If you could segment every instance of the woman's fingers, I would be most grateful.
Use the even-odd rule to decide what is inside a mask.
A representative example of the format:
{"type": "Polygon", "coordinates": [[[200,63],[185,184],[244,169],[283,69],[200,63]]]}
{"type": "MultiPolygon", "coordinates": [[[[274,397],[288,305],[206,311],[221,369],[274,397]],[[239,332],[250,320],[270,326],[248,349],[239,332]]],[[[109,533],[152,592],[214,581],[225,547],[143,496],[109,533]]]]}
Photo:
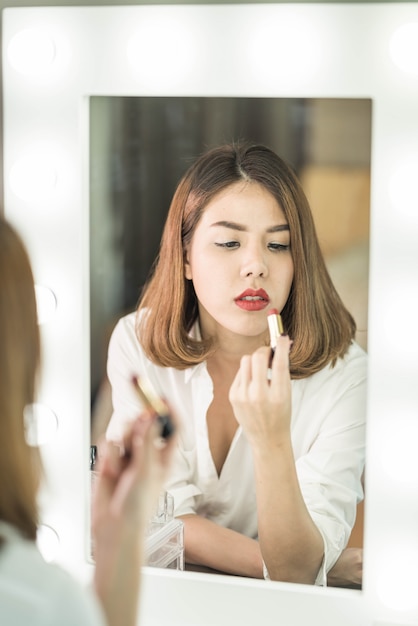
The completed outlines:
{"type": "Polygon", "coordinates": [[[255,351],[252,356],[252,378],[251,382],[256,385],[262,389],[266,389],[268,386],[268,377],[267,373],[268,369],[271,352],[271,348],[267,347],[262,347],[255,351]]]}
{"type": "Polygon", "coordinates": [[[271,365],[272,370],[275,371],[284,370],[289,371],[289,354],[291,346],[293,342],[289,339],[288,335],[281,335],[278,339],[271,365]]]}
{"type": "Polygon", "coordinates": [[[271,348],[267,347],[260,348],[251,355],[244,356],[241,361],[239,370],[230,390],[229,398],[234,410],[235,417],[243,428],[250,441],[255,445],[262,445],[274,437],[277,439],[288,435],[291,411],[291,388],[289,366],[289,351],[291,343],[287,336],[281,336],[278,341],[273,360],[271,356],[271,348]]]}
{"type": "Polygon", "coordinates": [[[266,391],[270,385],[270,381],[274,381],[275,386],[278,381],[289,378],[289,351],[292,343],[287,336],[283,335],[279,339],[272,359],[271,348],[267,347],[262,347],[258,349],[251,355],[246,355],[242,357],[239,370],[231,387],[232,395],[234,399],[239,391],[244,392],[256,392],[262,390],[266,391]]]}
{"type": "Polygon", "coordinates": [[[271,366],[271,390],[279,392],[286,388],[290,385],[289,362],[289,353],[292,343],[287,335],[281,335],[278,340],[271,366]]]}

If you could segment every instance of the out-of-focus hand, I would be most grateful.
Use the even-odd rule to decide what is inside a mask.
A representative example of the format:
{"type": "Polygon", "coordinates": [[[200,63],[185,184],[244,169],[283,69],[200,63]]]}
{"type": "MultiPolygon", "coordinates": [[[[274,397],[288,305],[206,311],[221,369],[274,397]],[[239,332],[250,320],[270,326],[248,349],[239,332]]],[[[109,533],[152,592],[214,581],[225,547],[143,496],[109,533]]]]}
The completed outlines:
{"type": "Polygon", "coordinates": [[[252,446],[259,446],[280,444],[284,436],[289,437],[291,410],[291,387],[289,369],[289,353],[291,342],[288,336],[281,336],[278,341],[274,357],[271,364],[271,376],[269,381],[268,373],[270,354],[270,348],[266,347],[260,348],[252,354],[242,357],[240,367],[231,387],[229,397],[236,419],[241,425],[249,441],[252,446]]]}
{"type": "Polygon", "coordinates": [[[121,446],[102,441],[99,445],[98,475],[95,484],[92,508],[92,524],[95,564],[94,585],[97,596],[102,605],[108,626],[135,626],[137,622],[137,612],[140,584],[140,572],[143,561],[145,538],[145,530],[156,504],[167,470],[176,440],[175,435],[164,441],[160,436],[161,427],[152,411],[145,411],[129,426],[121,446]]]}
{"type": "Polygon", "coordinates": [[[132,526],[136,531],[143,529],[151,515],[164,481],[174,446],[176,437],[172,437],[168,440],[160,440],[159,427],[152,412],[144,411],[128,428],[121,446],[113,443],[104,441],[99,444],[98,474],[95,484],[92,508],[92,526],[96,547],[102,538],[106,539],[109,534],[126,527],[132,526]]]}
{"type": "Polygon", "coordinates": [[[344,550],[335,564],[328,574],[327,586],[341,587],[361,588],[362,583],[363,561],[363,548],[349,547],[344,550]]]}

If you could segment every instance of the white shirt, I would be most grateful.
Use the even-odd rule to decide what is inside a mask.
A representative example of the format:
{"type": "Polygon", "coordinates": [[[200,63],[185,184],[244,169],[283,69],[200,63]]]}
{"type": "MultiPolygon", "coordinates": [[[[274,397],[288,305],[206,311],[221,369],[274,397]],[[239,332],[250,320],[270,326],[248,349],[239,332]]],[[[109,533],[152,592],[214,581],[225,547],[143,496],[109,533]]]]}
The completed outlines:
{"type": "Polygon", "coordinates": [[[58,566],[44,561],[36,546],[35,542],[24,539],[13,527],[0,521],[0,536],[6,538],[0,549],[0,626],[105,626],[105,620],[100,606],[93,593],[81,586],[65,571],[58,566]]]}
{"type": "MultiPolygon", "coordinates": [[[[213,385],[205,362],[184,370],[156,366],[145,356],[135,333],[135,312],[118,321],[110,340],[108,360],[108,375],[112,387],[113,413],[107,432],[108,439],[120,440],[126,421],[136,418],[142,407],[130,383],[133,375],[147,377],[156,389],[174,408],[181,421],[178,448],[166,488],[174,496],[176,516],[194,512],[219,524],[253,538],[258,536],[256,496],[252,453],[243,431],[238,427],[220,475],[216,472],[209,446],[206,415],[213,398],[213,385]]],[[[326,584],[326,573],[333,565],[348,541],[355,519],[357,503],[363,498],[361,480],[365,459],[365,432],[367,356],[354,342],[343,359],[339,359],[334,368],[328,367],[303,380],[292,380],[292,406],[291,435],[298,479],[306,505],[324,540],[324,561],[316,583],[326,584]]],[[[192,332],[198,337],[197,323],[192,332]]],[[[280,484],[276,489],[280,498],[280,484]]]]}

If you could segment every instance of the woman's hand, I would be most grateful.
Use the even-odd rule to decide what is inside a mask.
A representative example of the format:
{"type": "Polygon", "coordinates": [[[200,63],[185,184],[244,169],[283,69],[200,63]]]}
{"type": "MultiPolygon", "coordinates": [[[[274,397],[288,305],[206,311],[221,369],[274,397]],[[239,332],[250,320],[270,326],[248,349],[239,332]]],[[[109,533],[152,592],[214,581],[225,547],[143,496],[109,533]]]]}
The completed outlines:
{"type": "Polygon", "coordinates": [[[291,405],[291,389],[289,369],[289,353],[291,342],[288,336],[281,336],[278,341],[271,367],[270,381],[268,374],[271,349],[266,347],[260,348],[251,355],[242,356],[240,367],[231,387],[229,396],[236,418],[244,430],[251,446],[280,445],[284,437],[288,438],[290,431],[291,405]]]}
{"type": "Polygon", "coordinates": [[[257,502],[258,532],[260,550],[271,579],[291,582],[314,583],[323,558],[323,540],[320,533],[308,511],[302,495],[296,471],[290,432],[291,410],[291,386],[289,368],[289,350],[292,344],[287,336],[279,336],[271,367],[271,375],[268,381],[268,370],[270,351],[267,347],[258,349],[254,354],[242,358],[240,368],[230,390],[230,402],[252,448],[257,502]]]}
{"type": "Polygon", "coordinates": [[[95,482],[92,509],[92,527],[94,543],[94,556],[96,565],[94,581],[96,592],[102,605],[109,626],[134,626],[137,622],[137,607],[139,592],[140,571],[143,560],[146,527],[154,509],[163,483],[176,440],[175,435],[164,441],[160,436],[160,427],[153,413],[149,411],[141,414],[139,418],[132,423],[126,433],[122,446],[107,442],[99,443],[99,463],[98,476],[95,482]]]}
{"type": "Polygon", "coordinates": [[[122,446],[109,442],[102,442],[99,446],[99,461],[98,476],[95,483],[92,513],[92,524],[95,535],[101,534],[110,523],[127,525],[144,526],[152,512],[162,486],[173,448],[173,439],[161,441],[159,434],[159,426],[151,412],[144,412],[129,427],[125,435],[122,446]]]}
{"type": "Polygon", "coordinates": [[[327,585],[335,587],[361,588],[362,584],[363,558],[363,552],[362,548],[350,547],[343,550],[339,558],[332,568],[328,573],[327,580],[327,585]]]}

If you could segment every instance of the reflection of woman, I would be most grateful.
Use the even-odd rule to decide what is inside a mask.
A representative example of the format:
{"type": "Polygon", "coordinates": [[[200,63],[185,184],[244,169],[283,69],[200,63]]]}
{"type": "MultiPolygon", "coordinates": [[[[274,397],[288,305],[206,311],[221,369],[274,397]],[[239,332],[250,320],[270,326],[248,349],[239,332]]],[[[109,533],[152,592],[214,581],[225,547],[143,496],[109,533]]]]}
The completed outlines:
{"type": "Polygon", "coordinates": [[[179,412],[182,422],[174,469],[166,486],[175,498],[176,514],[184,520],[186,561],[226,572],[255,577],[266,575],[279,580],[325,584],[327,575],[347,543],[354,520],[358,500],[362,498],[361,475],[363,470],[366,375],[366,354],[354,343],[355,323],[337,295],[324,264],[307,200],[295,175],[279,157],[263,146],[237,146],[218,147],[199,158],[188,170],[173,197],[162,239],[159,257],[136,312],[121,319],[110,341],[108,371],[113,390],[114,413],[107,432],[109,439],[119,438],[123,423],[140,410],[128,383],[133,373],[146,376],[179,412]],[[273,307],[280,310],[287,335],[280,338],[268,377],[269,360],[267,311],[273,307]]]}
{"type": "Polygon", "coordinates": [[[68,574],[55,565],[44,563],[35,545],[38,520],[36,495],[41,472],[40,458],[35,449],[27,445],[24,434],[24,408],[34,401],[36,375],[40,353],[34,286],[28,256],[17,234],[0,216],[0,475],[2,479],[0,485],[0,624],[40,626],[55,624],[62,626],[93,626],[97,625],[120,626],[136,626],[140,567],[142,560],[144,528],[160,488],[171,445],[157,450],[154,444],[156,426],[148,413],[133,421],[123,439],[126,450],[131,450],[130,458],[122,457],[116,447],[109,444],[101,453],[101,467],[96,485],[96,496],[93,509],[96,567],[94,581],[96,597],[80,587],[68,574]]]}

